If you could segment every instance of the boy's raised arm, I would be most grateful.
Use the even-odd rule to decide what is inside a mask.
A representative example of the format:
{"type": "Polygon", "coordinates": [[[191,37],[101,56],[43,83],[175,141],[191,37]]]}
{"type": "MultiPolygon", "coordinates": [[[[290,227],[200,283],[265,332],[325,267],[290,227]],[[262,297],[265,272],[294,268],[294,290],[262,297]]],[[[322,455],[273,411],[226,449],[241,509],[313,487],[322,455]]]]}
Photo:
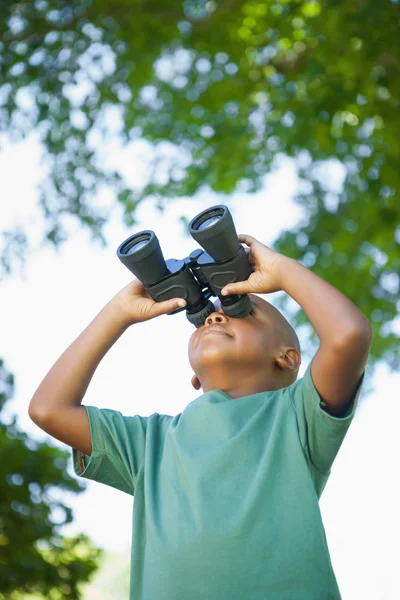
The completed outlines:
{"type": "Polygon", "coordinates": [[[88,326],[58,359],[42,381],[31,399],[28,412],[31,419],[42,429],[57,439],[89,455],[92,451],[88,416],[81,403],[96,369],[103,357],[122,334],[130,325],[148,320],[176,309],[182,300],[177,298],[162,302],[155,302],[148,294],[139,280],[134,280],[116,295],[99,313],[88,326]]]}
{"type": "Polygon", "coordinates": [[[311,373],[314,384],[321,398],[326,405],[324,410],[334,416],[338,416],[346,410],[358,386],[367,361],[372,337],[372,329],[370,323],[353,303],[334,287],[295,260],[275,252],[248,235],[238,235],[239,240],[250,246],[249,259],[255,268],[247,281],[227,285],[224,289],[227,293],[268,293],[283,290],[299,304],[307,315],[320,340],[320,346],[312,362],[311,373]]]}
{"type": "Polygon", "coordinates": [[[312,361],[311,368],[311,375],[316,389],[325,404],[324,410],[335,417],[345,412],[358,387],[367,362],[372,338],[372,329],[368,320],[350,300],[334,287],[295,260],[284,257],[287,261],[282,261],[282,289],[287,293],[304,309],[320,340],[320,345],[312,361]]]}

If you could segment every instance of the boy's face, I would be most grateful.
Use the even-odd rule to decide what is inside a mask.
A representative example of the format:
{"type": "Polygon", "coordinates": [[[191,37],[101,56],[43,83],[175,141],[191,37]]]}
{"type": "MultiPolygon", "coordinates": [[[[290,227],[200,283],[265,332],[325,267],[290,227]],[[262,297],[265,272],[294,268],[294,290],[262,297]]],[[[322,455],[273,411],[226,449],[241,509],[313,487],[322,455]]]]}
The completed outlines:
{"type": "Polygon", "coordinates": [[[202,384],[202,378],[210,380],[218,387],[218,381],[226,380],[227,376],[231,377],[232,381],[243,376],[259,371],[265,374],[267,365],[274,366],[274,359],[279,353],[286,336],[283,331],[285,321],[281,314],[269,303],[253,294],[249,294],[253,313],[244,318],[231,318],[223,313],[219,300],[214,303],[216,311],[207,318],[203,326],[197,329],[191,336],[189,342],[189,362],[196,375],[192,380],[193,387],[198,390],[202,384]]]}

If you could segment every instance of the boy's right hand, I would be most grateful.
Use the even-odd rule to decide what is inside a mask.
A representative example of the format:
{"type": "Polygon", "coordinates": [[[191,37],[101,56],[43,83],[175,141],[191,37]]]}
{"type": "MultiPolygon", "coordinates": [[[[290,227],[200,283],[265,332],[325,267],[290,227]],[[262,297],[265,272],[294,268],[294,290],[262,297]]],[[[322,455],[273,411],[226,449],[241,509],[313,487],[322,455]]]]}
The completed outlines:
{"type": "Polygon", "coordinates": [[[166,314],[176,309],[186,306],[186,301],[182,298],[175,298],[161,302],[156,302],[145,289],[143,285],[138,279],[135,279],[114,296],[113,301],[118,304],[124,315],[124,320],[130,325],[149,320],[161,315],[166,314]]]}

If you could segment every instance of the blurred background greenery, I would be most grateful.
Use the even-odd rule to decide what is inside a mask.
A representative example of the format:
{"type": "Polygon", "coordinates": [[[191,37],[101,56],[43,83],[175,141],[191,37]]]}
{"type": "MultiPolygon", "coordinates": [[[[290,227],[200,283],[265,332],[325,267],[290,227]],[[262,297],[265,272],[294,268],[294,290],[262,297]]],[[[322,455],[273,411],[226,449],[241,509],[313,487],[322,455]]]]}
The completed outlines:
{"type": "MultiPolygon", "coordinates": [[[[369,317],[374,333],[370,364],[383,361],[393,372],[400,368],[399,288],[400,258],[400,147],[397,122],[400,104],[400,6],[396,0],[367,1],[269,0],[264,1],[212,0],[159,1],[153,0],[51,0],[21,1],[2,0],[0,7],[0,141],[17,142],[35,131],[44,149],[46,175],[41,180],[38,209],[44,218],[41,239],[57,248],[69,241],[68,223],[72,219],[89,230],[93,239],[105,243],[104,228],[113,208],[96,202],[101,190],[112,190],[114,205],[121,207],[124,225],[133,226],[138,205],[155,198],[160,213],[178,197],[191,198],[208,190],[220,193],[225,204],[235,191],[258,192],[283,155],[293,159],[299,180],[295,201],[304,208],[305,219],[276,237],[274,249],[295,258],[344,292],[369,317]],[[131,180],[113,157],[139,139],[147,141],[152,149],[144,185],[131,180]],[[337,169],[336,184],[328,174],[337,169]]],[[[0,598],[15,600],[37,597],[58,600],[81,598],[79,590],[101,563],[102,552],[83,536],[69,539],[58,534],[58,526],[72,519],[71,511],[47,492],[54,488],[80,493],[83,485],[65,473],[69,454],[49,445],[32,443],[15,423],[0,426],[0,598]],[[58,525],[49,516],[54,505],[66,513],[58,525]]],[[[1,230],[0,278],[18,273],[23,261],[29,270],[29,255],[33,243],[26,228],[1,230]]],[[[0,364],[0,412],[13,393],[13,377],[3,360],[0,364]]],[[[303,311],[280,298],[281,309],[290,310],[295,326],[309,323],[303,311]]]]}

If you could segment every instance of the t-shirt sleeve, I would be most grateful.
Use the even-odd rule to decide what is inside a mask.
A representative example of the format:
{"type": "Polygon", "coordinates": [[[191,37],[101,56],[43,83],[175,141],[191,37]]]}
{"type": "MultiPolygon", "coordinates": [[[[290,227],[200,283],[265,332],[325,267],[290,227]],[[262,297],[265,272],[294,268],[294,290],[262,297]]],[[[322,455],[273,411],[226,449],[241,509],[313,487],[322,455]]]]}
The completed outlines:
{"type": "Polygon", "coordinates": [[[352,400],[343,415],[339,417],[331,415],[323,409],[324,403],[318,394],[311,376],[311,362],[302,378],[289,387],[293,409],[295,411],[300,441],[307,459],[317,492],[321,495],[331,471],[331,467],[353,419],[355,412],[365,372],[364,371],[352,400]]]}
{"type": "Polygon", "coordinates": [[[124,416],[118,411],[110,409],[103,409],[92,406],[85,406],[89,420],[92,445],[92,454],[88,456],[72,448],[73,467],[76,475],[99,482],[127,493],[134,496],[136,479],[143,463],[145,454],[148,417],[138,416],[124,416]]]}

